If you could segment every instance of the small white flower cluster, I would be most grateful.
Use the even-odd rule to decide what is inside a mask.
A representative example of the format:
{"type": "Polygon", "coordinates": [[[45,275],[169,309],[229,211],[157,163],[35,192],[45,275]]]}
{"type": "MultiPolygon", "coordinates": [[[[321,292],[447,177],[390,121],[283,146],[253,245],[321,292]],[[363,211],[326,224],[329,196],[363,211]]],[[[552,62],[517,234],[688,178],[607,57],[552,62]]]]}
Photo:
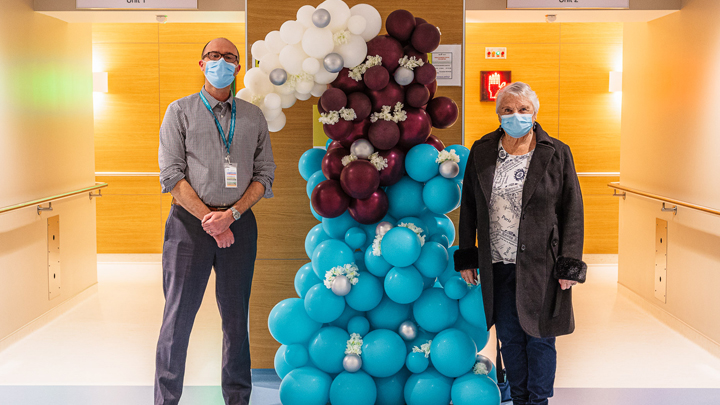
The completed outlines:
{"type": "Polygon", "coordinates": [[[425,236],[421,234],[424,232],[423,229],[418,227],[412,223],[401,223],[397,226],[402,227],[404,227],[409,229],[417,234],[421,242],[421,246],[423,246],[425,242],[425,236]]]}
{"type": "Polygon", "coordinates": [[[299,74],[295,75],[288,75],[286,82],[286,84],[294,89],[297,85],[299,83],[305,81],[310,82],[314,82],[314,76],[309,74],[308,73],[303,71],[299,74]]]}
{"type": "Polygon", "coordinates": [[[319,118],[319,122],[323,124],[332,125],[336,124],[339,120],[341,118],[346,121],[351,121],[356,118],[356,114],[352,108],[343,108],[339,111],[330,111],[325,113],[321,113],[321,117],[319,118]]]}
{"type": "Polygon", "coordinates": [[[378,151],[369,156],[369,158],[370,162],[374,165],[377,170],[380,171],[388,167],[388,161],[387,159],[380,156],[378,151]]]}
{"type": "Polygon", "coordinates": [[[354,263],[350,263],[342,266],[337,266],[326,272],[324,283],[325,287],[331,290],[334,279],[339,276],[345,276],[350,281],[351,285],[356,285],[358,281],[359,271],[358,267],[354,263]]]}
{"type": "Polygon", "coordinates": [[[265,106],[264,105],[264,99],[265,97],[261,95],[253,95],[251,99],[251,103],[259,107],[265,106]]]}
{"type": "Polygon", "coordinates": [[[474,365],[473,369],[473,373],[477,375],[488,375],[489,371],[484,363],[478,362],[474,365]]]}
{"type": "Polygon", "coordinates": [[[360,335],[356,333],[352,333],[350,338],[347,342],[347,346],[344,354],[355,354],[359,356],[362,354],[362,350],[363,341],[360,335]]]}
{"type": "Polygon", "coordinates": [[[353,108],[342,108],[339,112],[341,118],[342,118],[347,121],[351,121],[357,118],[357,116],[353,108]]]}
{"type": "Polygon", "coordinates": [[[382,252],[381,251],[381,242],[383,238],[384,235],[376,235],[376,236],[373,242],[372,247],[373,251],[372,252],[374,256],[381,256],[382,252]]]}
{"type": "Polygon", "coordinates": [[[335,45],[341,45],[345,44],[349,41],[350,35],[351,34],[348,30],[344,30],[338,32],[333,35],[333,38],[335,45]]]}
{"type": "Polygon", "coordinates": [[[350,154],[352,155],[348,155],[342,158],[341,163],[342,161],[343,166],[347,166],[350,163],[357,160],[358,158],[357,156],[350,154]]]}
{"type": "Polygon", "coordinates": [[[460,158],[456,153],[455,151],[451,149],[452,150],[444,150],[439,152],[439,155],[435,162],[439,164],[440,164],[446,161],[452,161],[458,163],[460,162],[460,158]]]}
{"type": "Polygon", "coordinates": [[[404,105],[400,102],[397,102],[394,108],[394,111],[391,115],[391,106],[382,106],[381,112],[377,112],[372,114],[370,118],[372,124],[380,119],[387,121],[392,121],[396,123],[407,120],[407,114],[403,109],[404,105]]]}
{"type": "Polygon", "coordinates": [[[371,67],[376,66],[381,64],[382,57],[378,55],[374,56],[369,56],[368,54],[366,62],[362,63],[359,65],[351,69],[348,74],[349,77],[358,82],[362,79],[362,75],[371,67]]]}
{"type": "Polygon", "coordinates": [[[425,64],[422,60],[418,60],[415,56],[409,57],[406,54],[403,58],[399,59],[399,62],[400,66],[407,68],[411,70],[412,70],[417,67],[422,66],[425,64]]]}
{"type": "Polygon", "coordinates": [[[421,345],[420,347],[416,346],[413,347],[412,350],[413,353],[424,353],[424,354],[427,359],[430,355],[430,348],[432,341],[433,340],[428,340],[427,343],[421,345]]]}

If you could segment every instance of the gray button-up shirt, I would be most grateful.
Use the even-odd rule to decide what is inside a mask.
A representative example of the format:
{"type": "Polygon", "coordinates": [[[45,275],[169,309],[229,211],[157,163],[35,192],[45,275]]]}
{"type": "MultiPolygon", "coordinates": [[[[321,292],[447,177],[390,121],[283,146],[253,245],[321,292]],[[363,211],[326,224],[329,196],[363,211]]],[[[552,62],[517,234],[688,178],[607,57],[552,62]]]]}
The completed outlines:
{"type": "MultiPolygon", "coordinates": [[[[257,106],[236,98],[236,122],[233,141],[230,148],[230,162],[237,164],[237,188],[226,188],[224,167],[226,150],[212,115],[201,100],[200,95],[197,93],[175,101],[169,105],[160,129],[159,157],[160,179],[163,193],[170,192],[183,177],[191,186],[206,205],[216,207],[232,205],[240,199],[252,181],[264,184],[265,190],[264,198],[273,197],[272,187],[275,167],[266,120],[257,106]]],[[[215,99],[203,87],[202,91],[216,115],[226,135],[230,127],[232,98],[222,102],[215,99]]]]}

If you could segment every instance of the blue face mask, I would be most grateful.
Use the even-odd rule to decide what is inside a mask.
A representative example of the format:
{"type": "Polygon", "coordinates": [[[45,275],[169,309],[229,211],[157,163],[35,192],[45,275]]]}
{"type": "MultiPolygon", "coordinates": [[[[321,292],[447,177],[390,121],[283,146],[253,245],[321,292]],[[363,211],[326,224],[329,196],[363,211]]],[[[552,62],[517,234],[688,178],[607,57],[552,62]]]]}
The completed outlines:
{"type": "Polygon", "coordinates": [[[205,68],[204,73],[211,85],[218,89],[221,89],[229,86],[233,82],[236,65],[227,62],[222,58],[215,61],[207,61],[205,68]]]}
{"type": "Polygon", "coordinates": [[[501,116],[501,126],[505,132],[505,133],[514,138],[520,138],[529,133],[533,125],[533,114],[522,114],[516,113],[514,114],[501,116]]]}

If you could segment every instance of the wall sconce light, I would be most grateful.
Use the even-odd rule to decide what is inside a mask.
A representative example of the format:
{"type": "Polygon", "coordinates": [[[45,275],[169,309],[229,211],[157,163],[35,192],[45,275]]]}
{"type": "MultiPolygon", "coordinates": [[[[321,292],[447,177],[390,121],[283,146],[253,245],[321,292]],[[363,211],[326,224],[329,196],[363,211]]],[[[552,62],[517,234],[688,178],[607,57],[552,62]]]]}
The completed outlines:
{"type": "Polygon", "coordinates": [[[93,72],[93,92],[108,93],[108,72],[93,72]]]}
{"type": "Polygon", "coordinates": [[[610,71],[609,74],[609,92],[621,92],[622,90],[622,72],[620,71],[610,71]]]}

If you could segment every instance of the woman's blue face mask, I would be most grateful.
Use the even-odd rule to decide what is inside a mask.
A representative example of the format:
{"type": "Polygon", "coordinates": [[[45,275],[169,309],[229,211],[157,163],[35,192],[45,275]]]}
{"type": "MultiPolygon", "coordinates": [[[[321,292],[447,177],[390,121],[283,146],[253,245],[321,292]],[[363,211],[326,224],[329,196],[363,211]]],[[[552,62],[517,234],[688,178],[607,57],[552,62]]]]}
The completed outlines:
{"type": "Polygon", "coordinates": [[[514,113],[516,114],[505,115],[501,116],[501,126],[505,133],[514,138],[520,138],[529,133],[533,125],[533,114],[524,114],[514,113]]]}
{"type": "Polygon", "coordinates": [[[206,77],[212,86],[218,89],[222,89],[231,85],[235,76],[236,65],[227,62],[221,58],[222,59],[207,61],[206,63],[204,73],[206,77]]]}

